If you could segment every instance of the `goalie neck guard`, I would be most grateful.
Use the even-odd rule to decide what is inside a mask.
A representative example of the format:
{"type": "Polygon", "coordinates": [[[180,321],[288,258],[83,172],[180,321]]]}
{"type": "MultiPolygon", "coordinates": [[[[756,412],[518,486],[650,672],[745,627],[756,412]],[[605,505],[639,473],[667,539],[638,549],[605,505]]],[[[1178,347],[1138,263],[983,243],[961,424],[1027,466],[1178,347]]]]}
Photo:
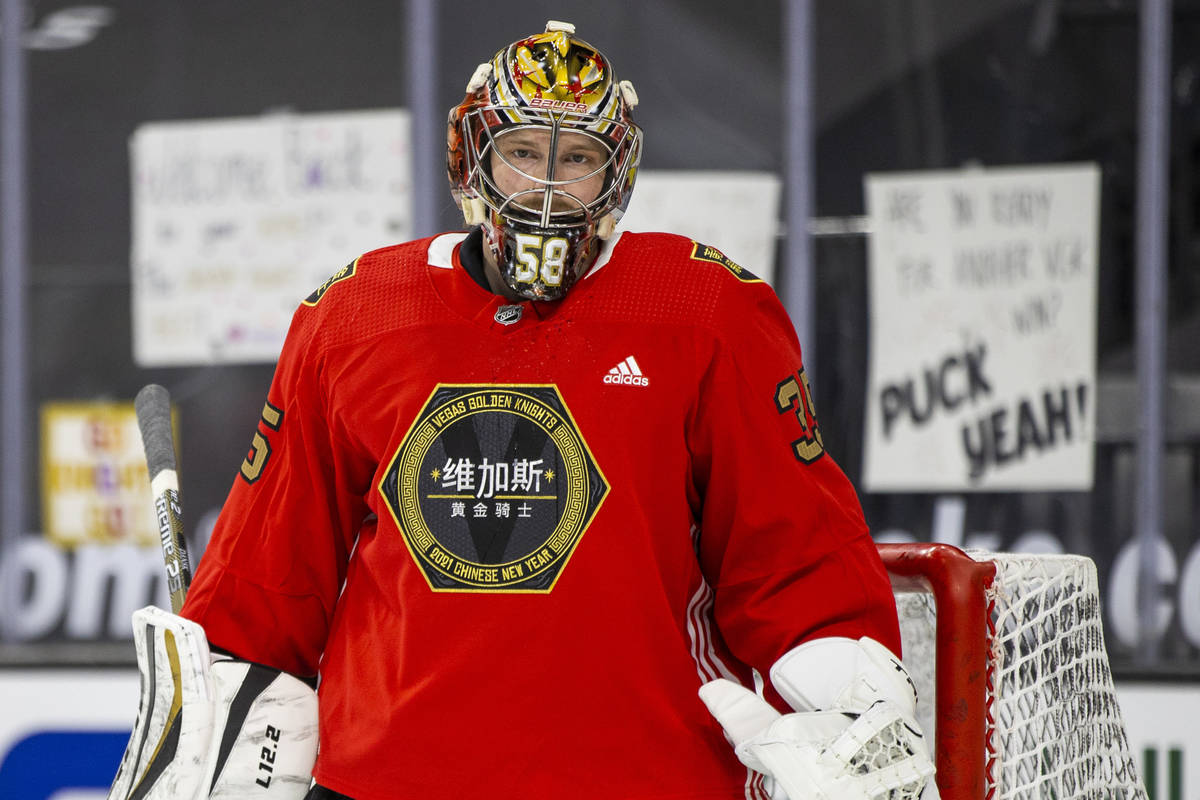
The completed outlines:
{"type": "Polygon", "coordinates": [[[480,225],[506,286],[517,295],[532,300],[559,300],[595,260],[600,239],[609,237],[629,203],[640,158],[642,133],[629,115],[638,100],[630,82],[618,82],[608,59],[590,45],[576,38],[572,24],[550,21],[544,33],[524,38],[500,50],[489,62],[480,65],[469,82],[463,102],[450,111],[447,131],[448,175],[453,195],[468,225],[480,225]],[[524,131],[540,157],[536,159],[513,159],[513,148],[498,146],[508,136],[514,136],[524,131]],[[596,152],[595,164],[569,151],[574,147],[596,152]],[[500,173],[516,177],[519,187],[501,186],[500,173]]]}

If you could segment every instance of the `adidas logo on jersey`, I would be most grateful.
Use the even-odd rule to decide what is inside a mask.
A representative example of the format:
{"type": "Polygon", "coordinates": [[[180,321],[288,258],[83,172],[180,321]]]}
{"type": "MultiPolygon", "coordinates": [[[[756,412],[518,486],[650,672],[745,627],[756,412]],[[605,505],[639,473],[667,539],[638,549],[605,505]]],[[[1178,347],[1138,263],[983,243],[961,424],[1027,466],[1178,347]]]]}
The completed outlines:
{"type": "Polygon", "coordinates": [[[604,383],[611,384],[642,386],[649,386],[649,379],[644,376],[635,358],[631,355],[610,370],[603,378],[604,383]]]}

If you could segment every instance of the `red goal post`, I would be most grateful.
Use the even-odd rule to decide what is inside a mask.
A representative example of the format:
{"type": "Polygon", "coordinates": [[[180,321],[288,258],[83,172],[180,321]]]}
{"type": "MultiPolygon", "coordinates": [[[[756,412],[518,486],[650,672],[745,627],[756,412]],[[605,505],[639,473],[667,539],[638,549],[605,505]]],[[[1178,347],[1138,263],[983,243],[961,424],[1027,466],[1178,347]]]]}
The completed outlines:
{"type": "Polygon", "coordinates": [[[917,712],[928,735],[932,731],[938,784],[942,800],[970,800],[1014,798],[1104,798],[1108,800],[1143,800],[1146,796],[1128,747],[1103,640],[1098,582],[1094,563],[1084,556],[1013,554],[961,550],[946,544],[879,544],[879,550],[896,592],[906,664],[921,695],[917,712]]]}

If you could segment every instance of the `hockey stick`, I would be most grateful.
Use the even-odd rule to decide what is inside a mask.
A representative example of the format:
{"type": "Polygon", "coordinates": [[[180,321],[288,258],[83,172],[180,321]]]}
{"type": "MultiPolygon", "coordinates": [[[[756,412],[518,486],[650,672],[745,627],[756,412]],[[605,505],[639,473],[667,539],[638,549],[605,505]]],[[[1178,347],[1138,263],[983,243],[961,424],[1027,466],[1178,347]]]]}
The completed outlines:
{"type": "Polygon", "coordinates": [[[165,388],[157,384],[149,384],[141,389],[135,399],[135,409],[142,438],[150,478],[161,545],[165,562],[172,609],[178,615],[183,603],[192,578],[182,521],[182,512],[172,428],[170,396],[165,388]]]}
{"type": "MultiPolygon", "coordinates": [[[[183,740],[180,727],[181,708],[199,706],[199,716],[208,715],[211,728],[211,711],[207,708],[210,689],[197,664],[179,653],[200,652],[207,663],[208,650],[202,629],[190,630],[185,622],[151,605],[132,614],[141,683],[139,712],[118,771],[108,795],[108,800],[172,796],[174,777],[155,795],[154,787],[182,744],[185,752],[203,752],[208,736],[203,722],[198,746],[193,735],[183,740]]],[[[182,524],[182,514],[172,428],[170,396],[165,387],[149,383],[136,394],[134,405],[146,459],[173,612],[177,615],[182,608],[191,577],[182,524]]]]}
{"type": "Polygon", "coordinates": [[[150,384],[137,393],[135,406],[150,478],[174,614],[152,605],[134,612],[133,624],[141,684],[138,716],[107,800],[202,800],[206,798],[261,798],[265,800],[298,800],[307,794],[317,751],[318,733],[317,695],[307,683],[284,672],[225,655],[214,658],[202,625],[179,615],[192,578],[184,535],[168,391],[161,386],[150,384]]]}

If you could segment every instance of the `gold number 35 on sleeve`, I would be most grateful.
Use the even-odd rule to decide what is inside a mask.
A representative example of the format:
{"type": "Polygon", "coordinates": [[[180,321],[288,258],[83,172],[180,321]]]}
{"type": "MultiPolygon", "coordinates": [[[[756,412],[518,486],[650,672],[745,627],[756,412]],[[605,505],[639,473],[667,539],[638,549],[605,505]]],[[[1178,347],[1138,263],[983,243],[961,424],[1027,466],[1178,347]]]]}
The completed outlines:
{"type": "Polygon", "coordinates": [[[781,414],[793,411],[801,430],[801,437],[791,442],[792,449],[797,459],[805,463],[812,463],[824,453],[822,437],[816,417],[814,401],[805,370],[801,368],[796,374],[790,375],[777,385],[774,400],[777,411],[781,414]]]}

